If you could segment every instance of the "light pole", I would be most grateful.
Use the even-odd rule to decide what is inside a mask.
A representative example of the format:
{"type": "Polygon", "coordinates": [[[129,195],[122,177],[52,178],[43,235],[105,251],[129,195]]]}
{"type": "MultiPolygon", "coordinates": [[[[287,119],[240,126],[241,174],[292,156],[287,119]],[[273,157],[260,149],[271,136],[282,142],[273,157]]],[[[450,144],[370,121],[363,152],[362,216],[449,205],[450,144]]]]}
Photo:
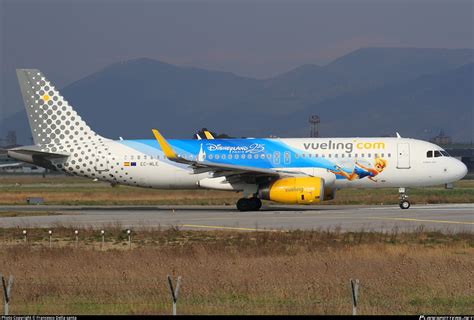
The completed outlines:
{"type": "Polygon", "coordinates": [[[53,234],[52,230],[50,230],[48,231],[49,237],[49,246],[51,249],[52,245],[52,232],[53,234]]]}

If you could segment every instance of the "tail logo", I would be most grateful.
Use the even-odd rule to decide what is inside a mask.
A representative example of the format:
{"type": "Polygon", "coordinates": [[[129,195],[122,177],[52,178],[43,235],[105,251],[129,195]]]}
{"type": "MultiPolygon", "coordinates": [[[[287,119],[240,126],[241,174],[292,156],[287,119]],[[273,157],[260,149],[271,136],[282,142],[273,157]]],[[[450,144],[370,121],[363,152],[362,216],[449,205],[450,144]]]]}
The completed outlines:
{"type": "Polygon", "coordinates": [[[61,95],[59,91],[49,82],[39,70],[33,69],[18,69],[17,73],[20,86],[26,109],[27,114],[35,144],[39,145],[47,151],[54,151],[60,147],[64,147],[73,144],[81,144],[89,142],[98,142],[102,138],[92,131],[76,112],[61,95]]]}

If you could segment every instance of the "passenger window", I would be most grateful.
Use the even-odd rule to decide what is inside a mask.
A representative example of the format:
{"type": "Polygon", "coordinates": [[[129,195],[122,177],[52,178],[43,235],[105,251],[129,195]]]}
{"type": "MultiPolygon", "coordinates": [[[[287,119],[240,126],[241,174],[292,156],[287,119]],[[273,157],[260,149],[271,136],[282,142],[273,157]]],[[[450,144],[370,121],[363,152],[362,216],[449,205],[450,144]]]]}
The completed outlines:
{"type": "Polygon", "coordinates": [[[208,158],[211,159],[213,159],[213,155],[211,153],[208,158]]]}
{"type": "Polygon", "coordinates": [[[224,153],[221,158],[224,159],[226,159],[226,155],[224,153]]]}
{"type": "Polygon", "coordinates": [[[434,152],[434,157],[441,157],[442,155],[440,151],[436,150],[434,152]]]}
{"type": "Polygon", "coordinates": [[[338,154],[336,154],[335,153],[334,158],[338,158],[338,154]]]}
{"type": "Polygon", "coordinates": [[[305,154],[302,154],[302,158],[305,158],[305,154]]]}
{"type": "Polygon", "coordinates": [[[250,154],[248,154],[247,158],[250,159],[252,158],[252,155],[250,154]]]}
{"type": "Polygon", "coordinates": [[[328,154],[328,158],[331,158],[331,154],[328,154]]]}
{"type": "Polygon", "coordinates": [[[265,155],[264,154],[260,154],[262,155],[260,156],[263,161],[265,159],[265,155]]]}
{"type": "Polygon", "coordinates": [[[274,164],[279,164],[280,162],[280,152],[276,151],[275,151],[273,155],[273,160],[274,164]]]}
{"type": "Polygon", "coordinates": [[[433,156],[433,150],[432,152],[431,150],[427,152],[427,156],[428,158],[432,158],[433,156]]]}
{"type": "Polygon", "coordinates": [[[341,158],[344,158],[346,156],[343,154],[341,154],[341,158]]]}
{"type": "Polygon", "coordinates": [[[391,157],[391,153],[388,153],[387,156],[389,159],[391,157]]]}
{"type": "Polygon", "coordinates": [[[270,160],[271,158],[271,154],[267,154],[267,159],[270,160]]]}
{"type": "Polygon", "coordinates": [[[312,158],[312,154],[308,154],[308,158],[312,158]]]}

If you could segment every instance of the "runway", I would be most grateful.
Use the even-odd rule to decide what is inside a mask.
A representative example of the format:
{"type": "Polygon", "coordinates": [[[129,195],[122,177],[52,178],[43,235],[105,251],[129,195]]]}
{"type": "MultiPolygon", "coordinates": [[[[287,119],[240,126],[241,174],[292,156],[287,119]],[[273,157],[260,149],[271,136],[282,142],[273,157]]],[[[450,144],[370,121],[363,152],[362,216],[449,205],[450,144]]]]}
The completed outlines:
{"type": "Polygon", "coordinates": [[[184,229],[252,231],[259,230],[276,231],[302,229],[307,230],[333,230],[337,228],[343,231],[389,231],[397,228],[401,231],[412,231],[423,225],[427,230],[439,230],[445,232],[474,232],[474,204],[444,204],[442,205],[415,205],[407,210],[402,210],[397,206],[317,206],[307,207],[274,205],[265,207],[259,212],[238,212],[234,206],[48,206],[44,205],[34,206],[0,206],[0,212],[35,212],[42,211],[46,215],[22,217],[0,217],[0,227],[5,228],[17,227],[22,228],[42,227],[49,228],[60,226],[103,228],[117,224],[125,228],[160,227],[178,227],[184,229]]]}

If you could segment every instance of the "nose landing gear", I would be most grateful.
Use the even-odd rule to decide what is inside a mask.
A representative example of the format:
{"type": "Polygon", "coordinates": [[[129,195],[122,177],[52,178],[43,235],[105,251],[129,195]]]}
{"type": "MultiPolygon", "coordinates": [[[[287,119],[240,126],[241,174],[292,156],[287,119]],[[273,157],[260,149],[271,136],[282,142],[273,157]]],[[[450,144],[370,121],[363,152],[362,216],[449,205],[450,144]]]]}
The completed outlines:
{"type": "Polygon", "coordinates": [[[260,199],[256,197],[251,197],[253,198],[242,198],[238,200],[236,205],[238,210],[241,211],[257,211],[261,208],[262,204],[261,200],[260,199]]]}
{"type": "Polygon", "coordinates": [[[408,201],[408,197],[405,192],[406,191],[405,188],[399,188],[399,205],[401,209],[408,209],[410,206],[410,202],[408,201]]]}

